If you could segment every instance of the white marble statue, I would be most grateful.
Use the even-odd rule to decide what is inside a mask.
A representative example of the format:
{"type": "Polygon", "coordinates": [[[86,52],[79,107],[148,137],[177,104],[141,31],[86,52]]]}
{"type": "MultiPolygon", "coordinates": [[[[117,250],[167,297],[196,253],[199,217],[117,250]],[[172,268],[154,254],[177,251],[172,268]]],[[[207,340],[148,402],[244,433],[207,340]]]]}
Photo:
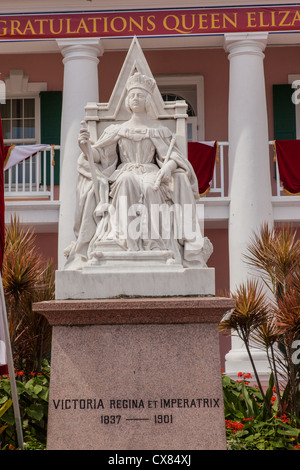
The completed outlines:
{"type": "Polygon", "coordinates": [[[82,152],[78,161],[77,205],[74,229],[76,240],[64,251],[67,258],[65,269],[81,269],[87,265],[95,265],[101,258],[101,250],[112,250],[119,253],[131,251],[137,256],[142,252],[160,252],[165,255],[168,263],[180,263],[184,266],[204,266],[212,251],[212,247],[208,239],[202,237],[196,209],[199,197],[197,179],[191,164],[181,153],[176,143],[176,136],[158,120],[151,119],[147,113],[156,82],[151,78],[137,72],[127,80],[126,108],[131,112],[131,119],[121,124],[112,124],[107,127],[96,143],[91,144],[87,127],[83,124],[79,136],[79,145],[82,152]]]}

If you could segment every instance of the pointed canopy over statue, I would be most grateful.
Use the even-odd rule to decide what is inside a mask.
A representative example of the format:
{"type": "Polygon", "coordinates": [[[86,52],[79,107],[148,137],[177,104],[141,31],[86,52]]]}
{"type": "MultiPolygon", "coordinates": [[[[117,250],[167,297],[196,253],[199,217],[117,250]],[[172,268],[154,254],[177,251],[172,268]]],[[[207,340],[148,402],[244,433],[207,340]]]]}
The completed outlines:
{"type": "Polygon", "coordinates": [[[137,39],[134,38],[114,89],[108,103],[87,103],[86,116],[81,128],[78,140],[81,153],[78,159],[77,201],[74,228],[74,241],[65,249],[66,261],[65,270],[96,272],[108,270],[155,271],[167,270],[172,271],[207,267],[206,263],[213,250],[209,240],[204,237],[199,203],[198,184],[194,170],[187,158],[186,111],[187,106],[184,101],[164,102],[137,39]]]}
{"type": "Polygon", "coordinates": [[[169,102],[164,102],[161,95],[137,38],[135,37],[132,42],[124,62],[108,103],[87,103],[85,119],[88,125],[91,137],[91,141],[96,142],[106,127],[111,123],[122,123],[130,118],[130,112],[126,109],[125,102],[127,94],[127,81],[136,72],[140,72],[141,74],[153,79],[155,83],[152,92],[152,98],[148,115],[153,119],[158,119],[174,133],[177,135],[177,145],[179,145],[181,151],[187,158],[187,137],[186,133],[187,107],[185,100],[180,100],[169,102]]]}

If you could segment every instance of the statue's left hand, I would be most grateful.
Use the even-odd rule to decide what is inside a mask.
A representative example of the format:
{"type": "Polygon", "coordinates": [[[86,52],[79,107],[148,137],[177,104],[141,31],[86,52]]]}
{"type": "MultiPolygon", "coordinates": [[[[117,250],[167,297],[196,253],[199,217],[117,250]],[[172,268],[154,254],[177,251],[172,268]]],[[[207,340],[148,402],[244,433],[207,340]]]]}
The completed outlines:
{"type": "Polygon", "coordinates": [[[174,161],[170,160],[170,161],[163,165],[159,172],[158,171],[155,187],[157,190],[161,182],[168,182],[171,180],[173,171],[174,171],[176,167],[176,163],[174,161]]]}

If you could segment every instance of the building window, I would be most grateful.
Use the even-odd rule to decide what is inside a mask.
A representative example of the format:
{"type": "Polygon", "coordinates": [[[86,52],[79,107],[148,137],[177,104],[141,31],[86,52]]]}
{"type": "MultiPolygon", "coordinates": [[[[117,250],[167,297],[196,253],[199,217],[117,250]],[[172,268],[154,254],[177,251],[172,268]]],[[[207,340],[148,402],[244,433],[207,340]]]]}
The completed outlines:
{"type": "MultiPolygon", "coordinates": [[[[37,134],[38,136],[36,114],[37,99],[33,97],[24,98],[7,98],[5,103],[0,104],[0,109],[2,124],[4,141],[5,145],[27,145],[37,143],[37,134]]],[[[5,187],[7,191],[9,185],[16,189],[16,185],[25,183],[26,185],[30,183],[37,184],[37,166],[36,155],[31,158],[20,163],[9,170],[5,172],[5,187]]]]}
{"type": "Polygon", "coordinates": [[[4,140],[6,145],[14,145],[21,144],[36,143],[36,114],[35,110],[36,106],[35,102],[35,98],[10,98],[12,99],[7,99],[5,104],[0,104],[0,109],[2,120],[3,134],[4,140]]]}
{"type": "MultiPolygon", "coordinates": [[[[6,95],[5,100],[1,100],[0,109],[2,124],[4,141],[5,145],[26,145],[40,143],[40,100],[39,96],[41,92],[47,89],[47,83],[43,82],[31,82],[26,74],[21,70],[11,70],[9,74],[5,79],[5,83],[6,95]]],[[[9,192],[12,191],[23,191],[31,184],[38,186],[40,180],[41,166],[37,160],[36,156],[33,157],[19,164],[14,166],[5,172],[5,190],[9,192]]]]}
{"type": "Polygon", "coordinates": [[[188,141],[201,141],[205,140],[204,131],[204,81],[201,75],[163,75],[154,77],[156,80],[163,99],[165,101],[185,100],[188,106],[187,112],[188,116],[187,123],[187,137],[188,141]]]}
{"type": "Polygon", "coordinates": [[[169,102],[167,101],[185,100],[187,104],[188,108],[187,111],[188,116],[191,117],[196,116],[195,110],[194,109],[191,103],[188,101],[182,96],[180,96],[174,93],[165,93],[161,92],[163,100],[169,102]]]}
{"type": "Polygon", "coordinates": [[[188,116],[187,123],[187,140],[190,141],[194,141],[198,139],[196,137],[197,133],[197,116],[195,111],[191,103],[183,96],[173,93],[169,93],[171,92],[166,93],[162,92],[161,94],[164,101],[167,102],[181,100],[185,100],[188,106],[187,111],[188,116]]]}

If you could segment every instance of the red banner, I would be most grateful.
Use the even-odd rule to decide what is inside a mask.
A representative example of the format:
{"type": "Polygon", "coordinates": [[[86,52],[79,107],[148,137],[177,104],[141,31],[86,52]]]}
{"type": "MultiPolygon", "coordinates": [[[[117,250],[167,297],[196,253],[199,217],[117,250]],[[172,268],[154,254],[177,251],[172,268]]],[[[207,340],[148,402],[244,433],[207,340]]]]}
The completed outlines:
{"type": "Polygon", "coordinates": [[[0,15],[0,40],[52,39],[57,38],[92,37],[170,36],[220,34],[236,32],[266,31],[270,32],[289,31],[300,31],[300,4],[296,6],[254,7],[210,8],[159,10],[105,11],[94,12],[42,14],[38,13],[8,15],[4,14],[0,15]]]}
{"type": "Polygon", "coordinates": [[[188,142],[188,159],[192,165],[198,180],[198,184],[199,192],[200,196],[205,196],[209,192],[210,188],[210,183],[212,179],[215,165],[217,149],[217,142],[212,143],[198,142],[188,142]]]}
{"type": "Polygon", "coordinates": [[[280,180],[286,193],[292,195],[300,195],[300,140],[276,140],[275,143],[276,149],[276,153],[280,177],[280,180]]]}

